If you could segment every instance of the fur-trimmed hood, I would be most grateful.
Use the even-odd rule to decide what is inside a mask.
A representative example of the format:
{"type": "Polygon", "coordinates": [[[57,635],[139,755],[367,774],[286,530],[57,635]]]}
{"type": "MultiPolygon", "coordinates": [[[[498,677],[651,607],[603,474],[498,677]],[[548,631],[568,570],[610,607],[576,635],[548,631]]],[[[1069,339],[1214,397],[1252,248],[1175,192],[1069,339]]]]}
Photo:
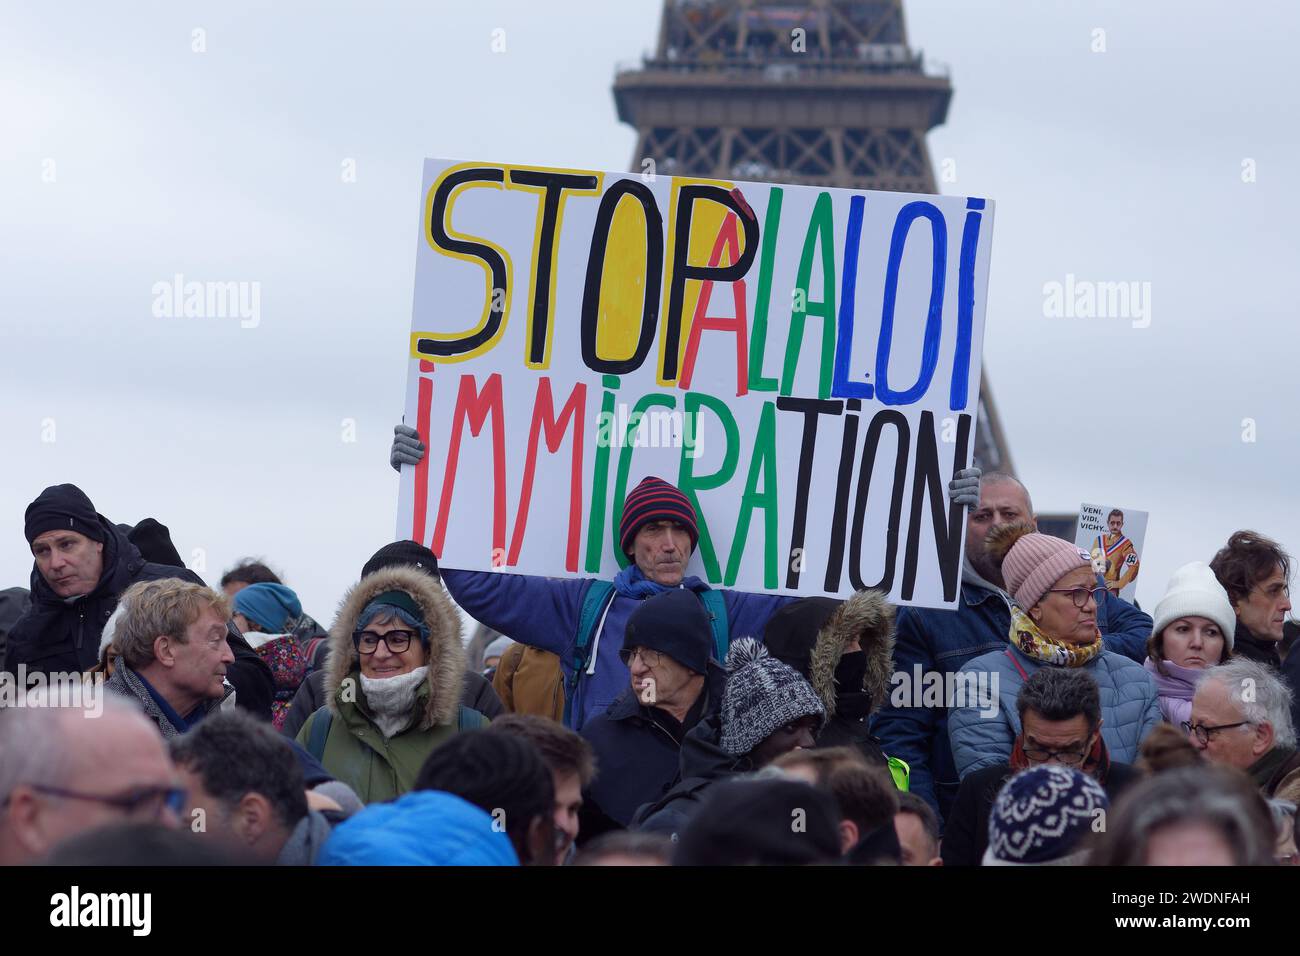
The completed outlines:
{"type": "Polygon", "coordinates": [[[863,590],[843,601],[822,597],[811,597],[790,603],[772,616],[764,632],[764,643],[773,655],[798,670],[807,677],[826,709],[828,718],[834,715],[836,708],[835,671],[848,644],[856,638],[866,656],[866,668],[862,688],[858,689],[870,696],[872,712],[878,709],[888,700],[892,672],[895,631],[895,608],[881,591],[863,590]]]}
{"type": "Polygon", "coordinates": [[[398,590],[407,593],[419,608],[429,629],[428,670],[428,695],[424,716],[418,728],[455,723],[461,702],[465,667],[465,656],[461,638],[460,617],[440,582],[417,568],[405,566],[390,566],[368,575],[349,590],[343,599],[328,637],[329,649],[326,665],[325,690],[328,707],[339,716],[338,691],[344,680],[353,674],[359,674],[359,657],[351,639],[362,611],[373,599],[385,591],[398,590]]]}

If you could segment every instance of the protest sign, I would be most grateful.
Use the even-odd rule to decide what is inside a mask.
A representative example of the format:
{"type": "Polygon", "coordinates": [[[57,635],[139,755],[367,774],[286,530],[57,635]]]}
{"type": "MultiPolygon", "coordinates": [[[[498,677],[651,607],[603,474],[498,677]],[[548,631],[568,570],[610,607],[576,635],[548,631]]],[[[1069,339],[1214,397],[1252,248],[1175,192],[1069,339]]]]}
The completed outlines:
{"type": "Polygon", "coordinates": [[[861,587],[880,587],[897,603],[953,607],[958,591],[965,516],[946,497],[951,472],[969,464],[974,444],[993,204],[981,200],[426,159],[422,186],[405,422],[416,427],[429,450],[419,468],[403,468],[397,534],[427,543],[448,567],[548,575],[612,576],[627,560],[617,545],[624,495],[649,474],[674,483],[694,502],[700,539],[688,570],[715,586],[792,594],[844,596],[861,587]]]}
{"type": "Polygon", "coordinates": [[[1099,505],[1084,503],[1080,508],[1076,529],[1075,544],[1092,555],[1094,569],[1103,576],[1106,587],[1118,596],[1131,603],[1135,599],[1136,581],[1140,567],[1140,558],[1147,526],[1148,513],[1127,508],[1121,509],[1111,505],[1099,505]]]}

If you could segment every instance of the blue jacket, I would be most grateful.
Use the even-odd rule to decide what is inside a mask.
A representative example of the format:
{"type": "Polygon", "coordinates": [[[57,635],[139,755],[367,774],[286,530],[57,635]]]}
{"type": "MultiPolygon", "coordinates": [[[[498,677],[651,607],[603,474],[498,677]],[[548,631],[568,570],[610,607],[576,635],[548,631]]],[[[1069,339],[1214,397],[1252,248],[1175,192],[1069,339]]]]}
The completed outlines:
{"type": "MultiPolygon", "coordinates": [[[[956,611],[906,607],[899,610],[894,651],[894,672],[911,678],[918,666],[923,674],[945,675],[959,671],[974,657],[1009,646],[1010,608],[1002,593],[963,581],[959,606],[956,611]]],[[[907,762],[910,768],[910,790],[928,801],[944,820],[956,795],[959,780],[949,743],[947,707],[897,706],[889,702],[872,719],[871,728],[884,752],[907,762]]],[[[1140,662],[1145,659],[1145,645],[1152,628],[1152,619],[1132,605],[1107,593],[1097,608],[1097,622],[1107,649],[1140,662]]]]}
{"type": "MultiPolygon", "coordinates": [[[[471,617],[514,640],[559,655],[567,688],[572,672],[572,652],[584,597],[594,578],[554,578],[506,573],[441,569],[442,578],[453,598],[471,617]]],[[[580,678],[573,707],[575,730],[608,708],[630,684],[630,673],[619,657],[627,621],[640,600],[615,592],[601,631],[596,637],[595,671],[580,678]]],[[[769,616],[796,597],[723,590],[731,641],[744,636],[760,637],[769,616]]],[[[695,577],[686,577],[682,585],[698,592],[708,586],[695,577]]]]}
{"type": "MultiPolygon", "coordinates": [[[[968,674],[988,674],[997,681],[998,713],[991,717],[982,713],[977,703],[951,709],[948,730],[957,772],[960,778],[979,769],[1009,760],[1015,738],[1021,730],[1016,700],[1019,690],[1027,676],[1048,665],[1033,659],[1008,643],[1007,647],[984,655],[969,662],[963,670],[968,674]]],[[[1155,683],[1144,667],[1118,654],[1104,651],[1081,668],[1098,683],[1103,721],[1102,736],[1113,761],[1130,764],[1137,760],[1140,742],[1161,720],[1155,683]]]]}
{"type": "Polygon", "coordinates": [[[518,866],[518,858],[507,835],[484,810],[452,794],[438,791],[413,791],[393,802],[373,804],[337,826],[326,842],[317,859],[317,866],[518,866]]]}

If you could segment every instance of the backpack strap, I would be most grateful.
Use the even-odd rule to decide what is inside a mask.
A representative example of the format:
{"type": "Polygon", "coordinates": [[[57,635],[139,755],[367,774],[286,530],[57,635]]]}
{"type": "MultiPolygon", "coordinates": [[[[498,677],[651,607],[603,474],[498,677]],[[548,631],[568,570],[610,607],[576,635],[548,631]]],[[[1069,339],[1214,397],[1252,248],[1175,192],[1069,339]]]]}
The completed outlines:
{"type": "Polygon", "coordinates": [[[458,719],[458,731],[482,729],[490,725],[487,717],[479,712],[462,704],[459,708],[458,719]]]}
{"type": "Polygon", "coordinates": [[[1017,659],[1011,649],[1007,648],[1003,652],[1011,662],[1023,680],[1027,681],[1029,676],[1024,668],[1017,659]]]}
{"type": "Polygon", "coordinates": [[[723,593],[717,590],[709,589],[697,593],[706,611],[710,614],[714,644],[715,660],[720,663],[725,663],[729,647],[729,626],[727,610],[723,593]]]}
{"type": "Polygon", "coordinates": [[[596,629],[615,593],[613,582],[597,579],[592,581],[585,593],[581,607],[577,631],[572,649],[571,668],[566,695],[563,719],[565,727],[573,728],[573,706],[579,681],[590,661],[592,642],[596,629]]]}
{"type": "Polygon", "coordinates": [[[328,706],[323,706],[316,712],[308,738],[307,749],[318,761],[322,761],[328,735],[332,724],[333,714],[328,706]]]}

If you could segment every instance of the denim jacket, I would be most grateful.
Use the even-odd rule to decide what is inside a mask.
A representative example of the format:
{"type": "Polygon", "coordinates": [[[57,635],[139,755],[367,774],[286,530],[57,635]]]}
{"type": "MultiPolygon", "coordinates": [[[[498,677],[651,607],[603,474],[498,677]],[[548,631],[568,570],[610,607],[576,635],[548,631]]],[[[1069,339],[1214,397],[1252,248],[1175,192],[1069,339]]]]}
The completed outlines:
{"type": "MultiPolygon", "coordinates": [[[[913,706],[915,699],[899,691],[914,684],[917,665],[921,673],[943,675],[958,673],[971,659],[1007,647],[1010,624],[1010,600],[1004,593],[964,581],[957,611],[908,607],[899,609],[894,654],[894,691],[889,702],[872,718],[872,730],[886,753],[906,761],[911,767],[910,789],[928,801],[944,819],[955,797],[959,781],[949,742],[947,706],[913,706]]],[[[1097,621],[1106,649],[1141,663],[1146,657],[1145,645],[1152,628],[1152,617],[1106,591],[1097,608],[1097,621]]]]}

